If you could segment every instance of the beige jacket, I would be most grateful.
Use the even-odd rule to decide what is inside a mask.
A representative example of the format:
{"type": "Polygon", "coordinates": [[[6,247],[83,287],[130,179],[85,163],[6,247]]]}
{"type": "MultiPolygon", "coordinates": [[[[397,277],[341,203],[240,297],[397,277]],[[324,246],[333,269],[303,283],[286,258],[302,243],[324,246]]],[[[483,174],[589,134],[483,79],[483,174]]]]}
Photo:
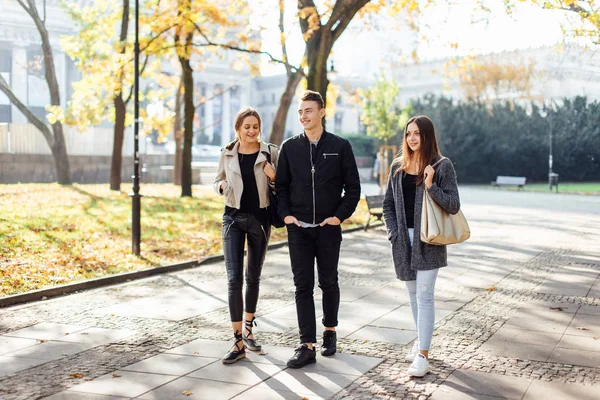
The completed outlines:
{"type": "MultiPolygon", "coordinates": [[[[226,205],[230,207],[239,209],[241,205],[241,200],[243,189],[243,183],[240,166],[238,159],[238,154],[239,142],[236,142],[231,150],[225,148],[222,150],[217,173],[214,183],[214,189],[220,195],[224,196],[226,205]],[[227,183],[225,189],[221,192],[220,186],[223,182],[227,183]]],[[[254,166],[254,170],[259,196],[260,208],[265,208],[269,206],[269,186],[274,187],[274,184],[269,183],[269,179],[265,174],[263,169],[267,159],[266,155],[269,151],[269,147],[267,143],[261,142],[261,147],[254,166]]],[[[276,145],[270,145],[271,160],[276,170],[277,166],[278,151],[276,145]]]]}

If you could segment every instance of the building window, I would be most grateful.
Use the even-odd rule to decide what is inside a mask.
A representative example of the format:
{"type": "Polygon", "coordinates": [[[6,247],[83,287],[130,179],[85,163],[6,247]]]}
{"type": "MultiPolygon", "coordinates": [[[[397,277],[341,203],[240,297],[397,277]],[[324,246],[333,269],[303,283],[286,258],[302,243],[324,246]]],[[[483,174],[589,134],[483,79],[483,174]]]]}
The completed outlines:
{"type": "Polygon", "coordinates": [[[27,50],[27,102],[27,106],[43,107],[50,103],[50,96],[49,89],[44,77],[45,71],[42,53],[41,49],[38,47],[32,47],[27,50]]]}
{"type": "Polygon", "coordinates": [[[343,112],[337,112],[334,117],[334,125],[335,133],[340,133],[342,129],[343,116],[343,112]]]}
{"type": "Polygon", "coordinates": [[[28,74],[37,76],[44,77],[45,71],[44,63],[43,58],[43,54],[41,48],[37,47],[32,47],[27,49],[27,66],[28,74]]]}
{"type": "Polygon", "coordinates": [[[45,108],[46,107],[33,106],[29,106],[30,111],[38,118],[44,123],[48,123],[48,122],[46,118],[47,112],[45,108]]]}
{"type": "Polygon", "coordinates": [[[0,72],[9,73],[11,72],[12,68],[12,51],[9,49],[0,49],[0,72]]]}
{"type": "Polygon", "coordinates": [[[213,97],[213,119],[214,123],[213,128],[213,132],[212,145],[221,145],[222,128],[223,102],[223,85],[218,84],[214,86],[213,97]]]}
{"type": "Polygon", "coordinates": [[[10,105],[0,105],[0,123],[11,123],[11,109],[10,105]]]}

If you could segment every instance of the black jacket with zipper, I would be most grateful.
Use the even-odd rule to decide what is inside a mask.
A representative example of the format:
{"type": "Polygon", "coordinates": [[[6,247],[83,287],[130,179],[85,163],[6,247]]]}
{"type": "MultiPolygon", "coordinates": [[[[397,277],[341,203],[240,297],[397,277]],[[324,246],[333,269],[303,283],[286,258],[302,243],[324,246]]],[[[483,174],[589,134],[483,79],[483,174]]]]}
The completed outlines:
{"type": "Polygon", "coordinates": [[[324,131],[316,147],[316,154],[312,155],[315,150],[304,133],[295,136],[285,141],[280,148],[275,186],[278,199],[278,213],[283,218],[291,215],[304,222],[311,223],[320,223],[326,218],[335,216],[343,221],[353,214],[359,201],[361,188],[359,176],[355,158],[350,143],[345,139],[324,131]]]}

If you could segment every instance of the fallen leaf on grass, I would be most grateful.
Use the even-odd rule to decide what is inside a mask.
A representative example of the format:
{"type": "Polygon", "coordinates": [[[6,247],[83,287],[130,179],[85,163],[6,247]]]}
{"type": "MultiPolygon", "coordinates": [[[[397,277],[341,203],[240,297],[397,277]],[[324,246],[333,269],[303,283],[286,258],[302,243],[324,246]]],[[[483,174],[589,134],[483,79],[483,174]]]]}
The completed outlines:
{"type": "Polygon", "coordinates": [[[590,330],[588,328],[584,327],[578,327],[575,329],[580,330],[590,330]]]}
{"type": "Polygon", "coordinates": [[[121,377],[121,375],[116,373],[113,373],[112,376],[113,378],[117,378],[121,377]]]}
{"type": "Polygon", "coordinates": [[[496,291],[496,287],[495,286],[491,286],[485,289],[487,291],[496,291]]]}
{"type": "Polygon", "coordinates": [[[193,394],[190,390],[185,390],[187,391],[184,391],[181,393],[187,396],[189,396],[193,394]]]}
{"type": "Polygon", "coordinates": [[[82,373],[76,372],[78,373],[73,373],[69,374],[70,377],[75,378],[81,378],[85,375],[82,373]]]}

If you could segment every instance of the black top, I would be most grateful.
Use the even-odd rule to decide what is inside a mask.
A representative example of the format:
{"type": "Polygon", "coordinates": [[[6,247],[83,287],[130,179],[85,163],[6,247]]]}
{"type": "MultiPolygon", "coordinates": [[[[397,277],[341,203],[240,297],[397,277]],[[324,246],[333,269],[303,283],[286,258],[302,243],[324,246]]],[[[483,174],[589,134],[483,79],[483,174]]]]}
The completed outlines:
{"type": "Polygon", "coordinates": [[[278,199],[278,212],[281,217],[291,215],[302,221],[312,223],[319,223],[326,218],[336,216],[342,221],[348,218],[353,214],[360,199],[360,181],[357,167],[350,143],[345,139],[324,131],[315,149],[310,143],[305,133],[293,137],[285,141],[280,148],[278,160],[277,173],[275,186],[278,199]]]}
{"type": "Polygon", "coordinates": [[[225,206],[225,214],[233,216],[239,213],[251,214],[254,215],[262,221],[263,214],[265,214],[264,210],[260,210],[260,202],[254,170],[254,166],[259,152],[249,154],[244,154],[238,153],[238,157],[243,183],[243,189],[240,206],[240,209],[225,206]]]}
{"type": "Polygon", "coordinates": [[[404,203],[405,214],[406,216],[407,228],[414,228],[414,214],[415,204],[417,175],[412,175],[402,172],[402,187],[404,203]]]}

